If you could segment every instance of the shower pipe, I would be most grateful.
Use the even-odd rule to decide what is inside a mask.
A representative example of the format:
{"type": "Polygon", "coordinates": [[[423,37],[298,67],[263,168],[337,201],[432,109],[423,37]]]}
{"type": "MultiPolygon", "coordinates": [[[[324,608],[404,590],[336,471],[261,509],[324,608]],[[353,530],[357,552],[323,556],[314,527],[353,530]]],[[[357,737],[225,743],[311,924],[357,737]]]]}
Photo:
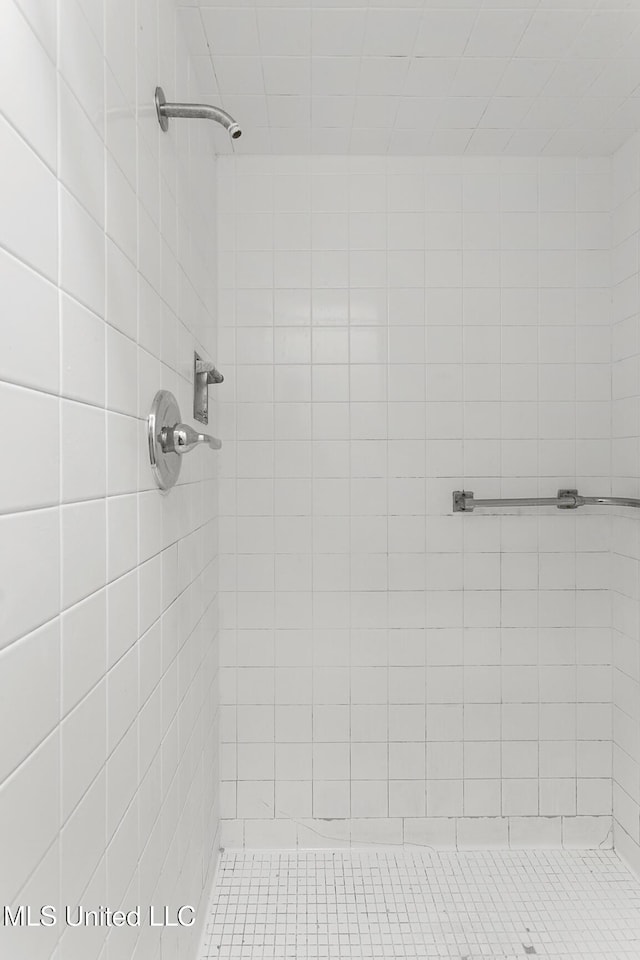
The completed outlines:
{"type": "Polygon", "coordinates": [[[209,119],[219,123],[224,126],[232,140],[237,139],[243,135],[240,126],[231,115],[221,108],[205,104],[176,103],[167,102],[162,88],[158,86],[155,91],[155,102],[157,115],[160,126],[165,133],[168,129],[169,118],[173,117],[180,118],[196,118],[209,119]]]}
{"type": "Polygon", "coordinates": [[[640,499],[625,497],[599,497],[581,496],[576,489],[559,489],[556,497],[540,498],[475,499],[473,491],[453,491],[453,512],[472,512],[476,507],[483,508],[490,508],[538,506],[554,506],[560,509],[575,509],[588,505],[601,505],[622,506],[640,508],[640,499]]]}

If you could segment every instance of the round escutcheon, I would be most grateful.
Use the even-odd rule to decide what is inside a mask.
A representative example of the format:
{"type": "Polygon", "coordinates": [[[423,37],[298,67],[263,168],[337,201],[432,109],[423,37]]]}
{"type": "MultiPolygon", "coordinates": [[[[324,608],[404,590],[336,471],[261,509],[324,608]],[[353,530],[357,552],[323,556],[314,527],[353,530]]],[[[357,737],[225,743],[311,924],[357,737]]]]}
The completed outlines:
{"type": "Polygon", "coordinates": [[[177,452],[164,450],[162,439],[163,430],[172,429],[181,422],[180,411],[175,397],[170,391],[160,390],[155,396],[148,419],[148,433],[149,453],[152,470],[158,486],[162,491],[168,491],[177,481],[181,467],[181,457],[177,452]]]}

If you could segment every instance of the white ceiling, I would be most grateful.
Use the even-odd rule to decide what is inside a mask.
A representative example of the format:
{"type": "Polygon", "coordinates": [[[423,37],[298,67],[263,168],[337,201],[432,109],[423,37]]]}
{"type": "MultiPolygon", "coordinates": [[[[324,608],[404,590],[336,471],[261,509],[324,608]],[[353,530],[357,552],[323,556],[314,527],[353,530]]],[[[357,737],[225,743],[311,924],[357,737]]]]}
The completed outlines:
{"type": "MultiPolygon", "coordinates": [[[[242,125],[245,135],[232,146],[238,153],[497,154],[597,155],[611,153],[640,127],[640,0],[287,0],[182,0],[182,14],[205,96],[231,112],[242,125]]],[[[215,138],[219,153],[232,150],[222,131],[215,138]]]]}

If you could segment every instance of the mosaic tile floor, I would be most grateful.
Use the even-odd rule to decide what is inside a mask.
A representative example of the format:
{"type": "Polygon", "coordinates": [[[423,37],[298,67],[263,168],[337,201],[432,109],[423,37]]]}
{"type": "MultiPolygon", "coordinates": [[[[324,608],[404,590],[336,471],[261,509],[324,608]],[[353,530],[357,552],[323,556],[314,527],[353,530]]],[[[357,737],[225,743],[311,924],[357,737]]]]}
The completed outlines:
{"type": "Polygon", "coordinates": [[[612,851],[550,851],[412,852],[375,851],[259,852],[228,851],[222,854],[211,916],[207,924],[203,960],[365,960],[376,958],[501,958],[505,960],[535,956],[556,960],[640,960],[640,884],[612,851]]]}

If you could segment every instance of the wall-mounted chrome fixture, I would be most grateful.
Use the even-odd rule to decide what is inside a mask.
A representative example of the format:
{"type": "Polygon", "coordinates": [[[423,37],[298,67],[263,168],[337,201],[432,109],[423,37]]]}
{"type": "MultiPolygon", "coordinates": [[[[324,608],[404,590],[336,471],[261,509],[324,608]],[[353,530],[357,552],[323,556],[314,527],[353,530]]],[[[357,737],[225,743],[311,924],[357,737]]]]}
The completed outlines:
{"type": "Polygon", "coordinates": [[[188,425],[181,422],[181,414],[175,397],[170,391],[161,390],[155,396],[148,419],[148,438],[150,462],[158,486],[164,491],[170,489],[176,482],[180,473],[182,456],[201,444],[207,444],[212,450],[219,450],[223,444],[220,440],[207,434],[200,434],[188,425]]]}
{"type": "Polygon", "coordinates": [[[622,506],[640,508],[640,499],[627,497],[607,497],[581,496],[576,489],[565,489],[558,489],[557,497],[538,498],[540,497],[523,498],[475,499],[473,491],[453,491],[453,512],[472,512],[476,508],[500,508],[538,506],[554,506],[559,509],[573,510],[586,505],[599,505],[622,506]]]}
{"type": "Polygon", "coordinates": [[[242,136],[242,131],[238,123],[223,109],[211,105],[201,104],[193,104],[177,102],[167,103],[162,87],[157,86],[155,92],[155,103],[158,120],[162,130],[167,132],[169,124],[169,118],[173,117],[182,118],[198,118],[209,119],[219,123],[226,128],[231,139],[235,140],[242,136]]]}
{"type": "Polygon", "coordinates": [[[194,351],[194,394],[193,415],[195,419],[204,424],[208,424],[208,385],[213,384],[219,384],[224,381],[224,377],[211,362],[202,360],[198,354],[194,351]]]}

